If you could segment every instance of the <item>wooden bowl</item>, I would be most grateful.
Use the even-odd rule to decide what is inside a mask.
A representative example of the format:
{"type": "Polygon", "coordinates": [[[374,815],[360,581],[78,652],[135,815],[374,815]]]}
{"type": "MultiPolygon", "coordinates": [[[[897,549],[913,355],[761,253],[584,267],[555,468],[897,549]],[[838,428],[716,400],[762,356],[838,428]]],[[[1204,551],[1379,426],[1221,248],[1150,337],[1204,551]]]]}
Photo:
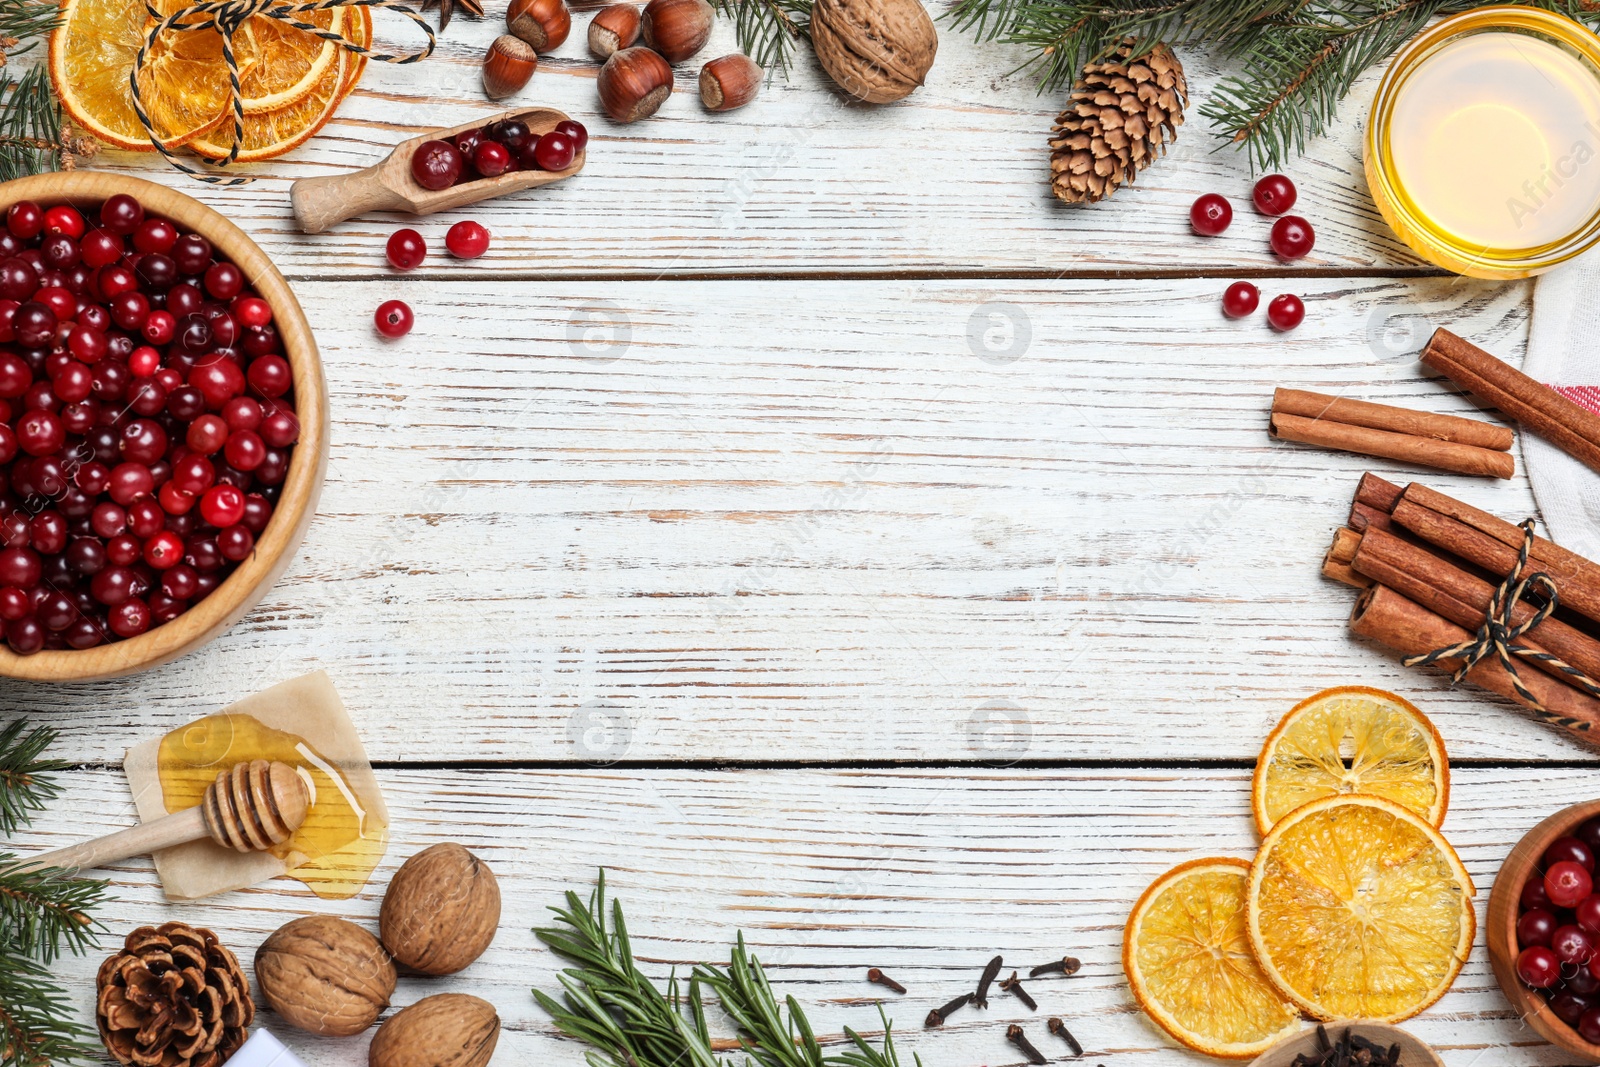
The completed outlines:
{"type": "MultiPolygon", "coordinates": [[[[1407,1032],[1387,1023],[1363,1021],[1325,1023],[1329,1038],[1336,1040],[1347,1028],[1387,1049],[1397,1042],[1401,1047],[1401,1067],[1444,1067],[1444,1061],[1428,1046],[1407,1032]]],[[[1252,1062],[1251,1067],[1289,1067],[1298,1055],[1316,1050],[1316,1032],[1313,1028],[1279,1042],[1252,1062]]]]}
{"type": "Polygon", "coordinates": [[[1497,873],[1489,899],[1486,936],[1491,964],[1498,982],[1519,1017],[1545,1039],[1586,1063],[1600,1063],[1600,1046],[1583,1040],[1576,1031],[1556,1016],[1542,996],[1525,986],[1514,972],[1518,953],[1516,931],[1521,893],[1529,877],[1534,874],[1540,858],[1553,841],[1574,831],[1580,824],[1600,814],[1600,800],[1569,806],[1544,819],[1518,842],[1497,873]]]}
{"type": "Polygon", "coordinates": [[[250,285],[270,304],[292,372],[295,410],[302,427],[273,516],[249,556],[210,595],[173,620],[139,636],[85,650],[48,650],[22,657],[0,644],[0,675],[37,681],[84,681],[111,678],[141,671],[184,655],[221,633],[253,607],[292,559],[313,514],[326,468],[328,427],[326,386],[317,348],[304,313],[282,276],[248,235],[222,215],[185,194],[145,180],[106,173],[76,171],[35,176],[0,184],[0,214],[18,201],[32,200],[46,206],[62,203],[92,207],[118,192],[134,196],[149,210],[209,239],[218,252],[240,267],[250,285]]]}

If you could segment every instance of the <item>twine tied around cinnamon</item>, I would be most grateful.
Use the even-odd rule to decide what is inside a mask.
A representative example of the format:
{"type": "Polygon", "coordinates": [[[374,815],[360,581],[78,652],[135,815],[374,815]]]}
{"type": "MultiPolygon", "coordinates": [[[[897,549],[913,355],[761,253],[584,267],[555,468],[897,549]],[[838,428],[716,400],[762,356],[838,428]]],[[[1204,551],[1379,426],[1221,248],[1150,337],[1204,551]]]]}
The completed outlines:
{"type": "Polygon", "coordinates": [[[1516,693],[1525,701],[1539,719],[1577,731],[1589,731],[1590,722],[1554,714],[1524,685],[1516,662],[1517,658],[1540,662],[1566,675],[1574,686],[1592,696],[1600,699],[1600,682],[1549,652],[1514,643],[1549,618],[1559,604],[1559,595],[1554,579],[1542,570],[1524,575],[1534,537],[1535,519],[1529,518],[1518,525],[1525,532],[1515,565],[1494,592],[1484,622],[1473,637],[1458,644],[1405,658],[1403,664],[1409,667],[1430,665],[1440,660],[1460,658],[1462,662],[1451,678],[1458,684],[1470,670],[1492,653],[1507,674],[1516,693]],[[1531,589],[1544,599],[1533,615],[1519,625],[1513,623],[1514,608],[1531,589]]]}
{"type": "Polygon", "coordinates": [[[223,178],[186,165],[161,141],[146,110],[138,78],[156,42],[163,33],[214,30],[222,36],[222,51],[230,82],[234,137],[228,157],[214,165],[221,167],[235,162],[241,148],[245,115],[238,65],[233,46],[233,35],[255,15],[275,19],[371,60],[402,65],[417,62],[431,55],[437,44],[437,36],[421,15],[397,0],[314,0],[291,4],[276,0],[204,0],[164,17],[148,1],[144,4],[150,17],[157,20],[146,36],[129,74],[132,105],[153,146],[174,168],[201,181],[221,186],[236,186],[256,180],[248,177],[223,178]],[[344,37],[339,33],[300,20],[294,15],[340,7],[384,7],[400,12],[418,25],[428,37],[427,47],[419,52],[397,55],[376,52],[344,37]]]}

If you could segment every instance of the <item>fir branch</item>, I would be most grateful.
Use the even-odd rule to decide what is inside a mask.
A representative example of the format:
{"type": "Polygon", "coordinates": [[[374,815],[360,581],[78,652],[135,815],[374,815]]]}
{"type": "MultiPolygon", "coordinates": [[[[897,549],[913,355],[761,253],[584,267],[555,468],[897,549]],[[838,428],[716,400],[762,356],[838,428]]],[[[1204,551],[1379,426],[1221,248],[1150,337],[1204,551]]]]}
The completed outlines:
{"type": "Polygon", "coordinates": [[[59,787],[47,774],[66,768],[65,761],[42,758],[43,752],[57,739],[54,731],[44,727],[30,728],[26,720],[16,719],[0,730],[0,834],[9,836],[59,794],[59,787]]]}
{"type": "MultiPolygon", "coordinates": [[[[43,65],[34,68],[15,81],[5,75],[0,75],[0,181],[52,171],[73,160],[67,144],[62,139],[61,116],[43,65]]],[[[11,830],[4,825],[4,809],[0,807],[0,829],[11,830]]]]}
{"type": "Polygon", "coordinates": [[[103,898],[106,883],[72,877],[66,872],[49,869],[30,869],[11,854],[0,854],[0,944],[5,952],[37,958],[45,963],[53,962],[65,950],[78,955],[93,947],[98,926],[88,914],[103,898]]]}
{"type": "Polygon", "coordinates": [[[0,0],[0,37],[10,38],[12,43],[5,45],[5,50],[12,55],[20,54],[29,50],[46,34],[55,28],[60,19],[60,6],[50,0],[0,0]],[[15,44],[26,41],[21,49],[14,49],[15,44]]]}
{"type": "Polygon", "coordinates": [[[54,978],[49,967],[37,961],[8,953],[0,953],[0,1067],[46,1067],[67,1062],[95,1059],[100,1051],[89,1032],[73,1021],[75,1013],[70,998],[54,978]]]}
{"type": "Polygon", "coordinates": [[[733,19],[738,43],[743,52],[768,71],[781,70],[787,75],[792,65],[795,43],[808,38],[812,0],[713,0],[714,7],[721,13],[733,19]]]}

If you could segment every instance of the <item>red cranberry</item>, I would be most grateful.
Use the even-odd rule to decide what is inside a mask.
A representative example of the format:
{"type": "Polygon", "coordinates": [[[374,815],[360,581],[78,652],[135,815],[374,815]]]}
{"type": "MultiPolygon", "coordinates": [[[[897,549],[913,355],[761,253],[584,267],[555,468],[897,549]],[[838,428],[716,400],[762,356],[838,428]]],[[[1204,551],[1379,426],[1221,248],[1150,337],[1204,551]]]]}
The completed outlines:
{"type": "Polygon", "coordinates": [[[299,421],[294,412],[280,408],[264,416],[258,428],[259,433],[266,444],[275,449],[287,448],[298,440],[300,429],[299,421]]]}
{"type": "Polygon", "coordinates": [[[27,260],[20,257],[13,257],[0,262],[0,297],[23,302],[33,296],[39,286],[38,272],[27,260]]]}
{"type": "Polygon", "coordinates": [[[235,301],[232,308],[235,319],[246,329],[267,326],[272,320],[272,310],[265,300],[254,296],[242,296],[235,301]]]}
{"type": "Polygon", "coordinates": [[[457,149],[465,159],[472,159],[476,148],[484,139],[482,131],[478,129],[471,129],[454,135],[452,142],[457,149]]]}
{"type": "Polygon", "coordinates": [[[154,480],[148,468],[135,463],[123,462],[112,468],[108,488],[108,492],[114,502],[125,506],[145,497],[155,490],[154,480]]]}
{"type": "Polygon", "coordinates": [[[540,168],[549,171],[562,171],[571,166],[577,151],[576,145],[570,138],[559,132],[553,131],[539,137],[534,150],[534,156],[540,168]]]}
{"type": "Polygon", "coordinates": [[[1546,893],[1552,903],[1561,908],[1573,908],[1591,893],[1593,886],[1591,874],[1583,865],[1574,861],[1564,861],[1553,864],[1546,870],[1544,880],[1546,893]]]}
{"type": "Polygon", "coordinates": [[[1239,281],[1232,284],[1225,290],[1222,301],[1222,307],[1225,315],[1230,318],[1241,318],[1254,312],[1259,303],[1259,291],[1255,285],[1245,281],[1239,281]]]}
{"type": "Polygon", "coordinates": [[[261,356],[252,361],[247,372],[248,384],[263,396],[270,398],[280,397],[287,393],[292,385],[292,370],[287,360],[275,355],[261,356]]]}
{"type": "Polygon", "coordinates": [[[1303,321],[1305,314],[1304,304],[1298,296],[1291,294],[1280,294],[1269,302],[1267,313],[1268,321],[1273,328],[1281,332],[1286,332],[1294,329],[1303,321]]]}
{"type": "Polygon", "coordinates": [[[209,414],[196,418],[188,427],[185,443],[189,449],[201,455],[211,455],[221,449],[228,436],[228,428],[226,423],[220,416],[209,414]]]}
{"type": "Polygon", "coordinates": [[[1573,925],[1565,925],[1557,928],[1553,933],[1550,946],[1562,963],[1575,966],[1585,966],[1594,957],[1595,949],[1593,940],[1580,927],[1573,925]]]}
{"type": "Polygon", "coordinates": [[[5,626],[5,637],[12,650],[20,655],[32,655],[43,649],[45,641],[45,631],[38,621],[30,617],[9,622],[5,626]]]}
{"type": "Polygon", "coordinates": [[[273,511],[273,506],[265,497],[258,493],[252,493],[246,495],[245,510],[241,523],[256,536],[263,532],[268,524],[273,511]]]}
{"type": "Polygon", "coordinates": [[[198,313],[204,304],[204,296],[198,288],[187,283],[181,283],[172,287],[167,294],[166,310],[180,320],[187,316],[198,313]]]}
{"type": "Polygon", "coordinates": [[[572,140],[578,152],[582,152],[586,147],[588,139],[588,131],[584,125],[571,119],[559,122],[554,128],[554,132],[560,133],[572,140]]]}
{"type": "Polygon", "coordinates": [[[170,256],[158,252],[142,256],[135,271],[147,290],[152,292],[165,293],[178,284],[178,272],[175,262],[170,256]]]}
{"type": "Polygon", "coordinates": [[[122,293],[136,290],[138,286],[138,277],[130,267],[114,265],[102,269],[96,273],[94,287],[104,299],[109,299],[122,293]]]}
{"type": "Polygon", "coordinates": [[[247,354],[257,357],[270,354],[275,354],[280,351],[279,336],[275,326],[269,323],[262,326],[247,329],[242,340],[242,347],[247,354]]]}
{"type": "Polygon", "coordinates": [[[100,212],[101,225],[112,233],[124,236],[134,233],[144,220],[145,215],[143,207],[138,200],[127,194],[118,193],[108,198],[102,206],[100,212]]]}
{"type": "Polygon", "coordinates": [[[108,613],[108,625],[112,632],[123,638],[135,637],[147,631],[151,623],[151,614],[149,606],[136,596],[112,608],[108,613]]]}
{"type": "Polygon", "coordinates": [[[68,205],[57,205],[45,210],[44,217],[44,233],[63,235],[74,240],[83,236],[86,230],[85,218],[74,208],[68,205]]]}
{"type": "Polygon", "coordinates": [[[448,188],[460,178],[463,170],[463,157],[453,144],[441,140],[429,140],[420,145],[413,155],[411,167],[413,177],[423,188],[436,191],[448,188]]]}
{"type": "Polygon", "coordinates": [[[39,555],[27,547],[13,546],[0,551],[0,584],[31,588],[38,584],[41,571],[39,555]]]}
{"type": "Polygon", "coordinates": [[[450,253],[459,259],[474,259],[484,254],[489,245],[490,239],[489,231],[477,221],[464,220],[454,224],[446,234],[446,246],[450,253]]]}
{"type": "Polygon", "coordinates": [[[1595,868],[1595,853],[1577,837],[1568,835],[1558,838],[1549,845],[1541,858],[1540,866],[1547,869],[1559,862],[1574,862],[1581,865],[1593,875],[1595,868]]]}
{"type": "Polygon", "coordinates": [[[477,146],[472,157],[474,167],[481,176],[488,178],[497,177],[510,169],[512,164],[512,154],[506,146],[494,141],[484,141],[477,146]]]}
{"type": "Polygon", "coordinates": [[[153,345],[165,345],[171,343],[176,331],[177,324],[176,319],[171,313],[163,309],[151,311],[141,331],[143,338],[153,345]]]}
{"type": "Polygon", "coordinates": [[[1522,949],[1517,959],[1516,968],[1519,978],[1530,987],[1537,989],[1549,988],[1557,983],[1561,976],[1561,968],[1559,959],[1551,949],[1539,946],[1522,949]]]}
{"type": "Polygon", "coordinates": [[[232,562],[241,562],[250,555],[254,547],[254,536],[243,524],[235,524],[220,531],[217,538],[218,550],[225,559],[232,562]]]}
{"type": "Polygon", "coordinates": [[[60,451],[65,443],[65,430],[58,415],[53,412],[44,410],[31,410],[22,415],[15,427],[18,443],[22,451],[34,456],[39,456],[60,451]]]}
{"type": "Polygon", "coordinates": [[[1252,192],[1252,199],[1258,211],[1269,216],[1282,215],[1293,208],[1297,199],[1297,190],[1292,181],[1282,174],[1272,174],[1263,177],[1256,182],[1252,192]]]}
{"type": "Polygon", "coordinates": [[[116,262],[123,255],[123,243],[120,237],[104,229],[97,228],[86,234],[79,246],[79,256],[83,265],[90,268],[96,268],[116,262]]]}
{"type": "Polygon", "coordinates": [[[162,578],[162,590],[167,596],[179,600],[192,599],[198,591],[198,573],[193,566],[180,562],[166,571],[162,578]]]}
{"type": "Polygon", "coordinates": [[[1227,199],[1216,193],[1207,193],[1196,199],[1190,209],[1191,228],[1198,234],[1205,236],[1217,236],[1224,232],[1231,224],[1233,213],[1231,205],[1227,199]]]}
{"type": "Polygon", "coordinates": [[[216,485],[206,491],[200,501],[200,510],[202,518],[210,525],[221,528],[237,524],[243,517],[245,505],[244,494],[231,485],[216,485]]]}
{"type": "Polygon", "coordinates": [[[113,322],[121,329],[135,331],[141,330],[150,313],[150,305],[145,295],[136,291],[119,294],[112,298],[109,306],[113,322]]]}
{"type": "Polygon", "coordinates": [[[39,301],[29,301],[18,308],[13,319],[13,327],[17,342],[27,348],[45,348],[54,342],[58,320],[49,307],[39,301]]]}
{"type": "Polygon", "coordinates": [[[1315,235],[1310,223],[1303,218],[1296,216],[1283,216],[1273,224],[1270,236],[1270,244],[1274,252],[1283,259],[1290,260],[1301,258],[1308,254],[1314,246],[1315,235]]]}
{"type": "Polygon", "coordinates": [[[398,270],[407,271],[419,266],[424,260],[426,255],[426,245],[420,233],[414,229],[402,228],[394,232],[388,239],[386,246],[386,256],[390,264],[398,270]]]}
{"type": "Polygon", "coordinates": [[[238,470],[245,472],[255,471],[264,461],[267,449],[261,437],[253,430],[239,430],[230,434],[224,446],[224,456],[228,464],[238,470]]]}
{"type": "Polygon", "coordinates": [[[158,570],[166,570],[181,564],[185,548],[183,538],[170,531],[163,530],[149,538],[144,544],[143,557],[146,563],[158,570]]]}
{"type": "Polygon", "coordinates": [[[1600,1008],[1592,1008],[1584,1012],[1580,1018],[1577,1028],[1580,1037],[1592,1044],[1600,1044],[1600,1008]]]}
{"type": "Polygon", "coordinates": [[[192,233],[183,235],[175,242],[171,251],[172,258],[179,272],[184,275],[199,275],[208,269],[211,262],[213,250],[209,241],[201,235],[192,233]]]}
{"type": "Polygon", "coordinates": [[[374,316],[375,327],[380,334],[388,338],[397,338],[409,333],[414,323],[414,318],[410,308],[401,300],[389,300],[379,305],[374,316]]]}
{"type": "Polygon", "coordinates": [[[218,300],[231,300],[242,290],[244,282],[242,271],[231,262],[221,261],[210,266],[205,273],[204,280],[206,291],[218,300]]]}
{"type": "Polygon", "coordinates": [[[45,220],[44,210],[34,201],[19,201],[8,209],[6,220],[7,231],[13,236],[22,240],[29,240],[39,235],[44,230],[45,220]]]}
{"type": "Polygon", "coordinates": [[[521,119],[512,118],[498,121],[485,128],[484,133],[488,140],[502,144],[513,152],[520,150],[524,145],[531,144],[537,139],[527,124],[521,119]]]}

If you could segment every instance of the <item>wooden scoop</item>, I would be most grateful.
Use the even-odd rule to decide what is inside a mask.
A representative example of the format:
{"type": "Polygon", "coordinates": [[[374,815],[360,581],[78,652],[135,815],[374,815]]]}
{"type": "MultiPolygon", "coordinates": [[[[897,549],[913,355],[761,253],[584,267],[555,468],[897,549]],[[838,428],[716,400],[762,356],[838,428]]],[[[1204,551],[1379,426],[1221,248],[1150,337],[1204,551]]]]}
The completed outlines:
{"type": "Polygon", "coordinates": [[[290,186],[292,208],[303,232],[310,234],[322,232],[332,225],[371,210],[393,210],[425,215],[561,180],[583,169],[587,153],[580,150],[569,167],[561,171],[517,170],[492,178],[479,178],[437,191],[422,188],[411,175],[411,159],[418,147],[427,140],[444,139],[509,118],[520,118],[536,135],[550,132],[558,123],[569,120],[567,114],[543,107],[510,111],[445,129],[431,130],[400,143],[384,160],[363,170],[347,174],[298,180],[290,186]]]}
{"type": "Polygon", "coordinates": [[[134,856],[155,852],[187,843],[209,839],[226,848],[241,852],[262,851],[288,840],[305,822],[311,803],[310,789],[294,768],[282,762],[257,760],[220,772],[198,806],[86,842],[28,859],[28,868],[91,869],[134,856]]]}

